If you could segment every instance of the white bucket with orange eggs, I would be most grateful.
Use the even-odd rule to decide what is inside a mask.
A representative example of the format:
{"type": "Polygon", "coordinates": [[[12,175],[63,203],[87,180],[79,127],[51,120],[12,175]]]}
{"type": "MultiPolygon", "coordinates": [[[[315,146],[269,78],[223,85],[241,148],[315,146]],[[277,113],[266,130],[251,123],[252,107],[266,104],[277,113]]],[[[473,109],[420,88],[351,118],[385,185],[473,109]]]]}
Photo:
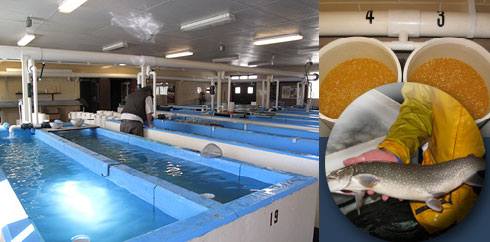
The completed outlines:
{"type": "MultiPolygon", "coordinates": [[[[412,80],[410,78],[418,67],[433,59],[440,58],[453,58],[469,65],[481,76],[487,87],[488,96],[490,96],[490,75],[490,55],[486,49],[473,41],[461,38],[438,38],[427,41],[418,48],[413,51],[407,60],[403,73],[403,80],[406,81],[412,80]]],[[[484,116],[477,119],[476,122],[480,123],[490,118],[490,106],[484,116]]],[[[468,95],[472,95],[472,93],[468,93],[468,95]]]]}
{"type": "MultiPolygon", "coordinates": [[[[396,82],[401,82],[402,78],[402,73],[399,61],[393,51],[385,46],[381,41],[372,38],[358,37],[351,37],[347,38],[341,38],[331,42],[325,46],[320,51],[320,87],[329,72],[340,64],[346,61],[358,58],[367,58],[376,60],[385,65],[389,69],[391,70],[396,77],[396,82]]],[[[328,115],[320,111],[320,118],[331,128],[338,118],[327,117],[328,115]]]]}

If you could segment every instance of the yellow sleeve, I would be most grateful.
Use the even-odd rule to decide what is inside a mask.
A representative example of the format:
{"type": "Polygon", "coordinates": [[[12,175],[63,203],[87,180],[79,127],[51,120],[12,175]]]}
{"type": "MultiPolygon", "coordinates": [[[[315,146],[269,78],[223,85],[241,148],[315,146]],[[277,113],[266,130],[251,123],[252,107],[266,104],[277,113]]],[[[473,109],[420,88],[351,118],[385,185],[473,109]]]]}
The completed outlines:
{"type": "Polygon", "coordinates": [[[432,116],[432,92],[428,86],[420,85],[409,83],[405,83],[402,89],[402,94],[404,98],[404,101],[400,107],[400,111],[397,119],[392,125],[384,141],[379,144],[377,148],[383,148],[395,154],[406,164],[410,163],[410,154],[413,154],[417,150],[419,146],[427,141],[431,135],[433,127],[432,116]]]}

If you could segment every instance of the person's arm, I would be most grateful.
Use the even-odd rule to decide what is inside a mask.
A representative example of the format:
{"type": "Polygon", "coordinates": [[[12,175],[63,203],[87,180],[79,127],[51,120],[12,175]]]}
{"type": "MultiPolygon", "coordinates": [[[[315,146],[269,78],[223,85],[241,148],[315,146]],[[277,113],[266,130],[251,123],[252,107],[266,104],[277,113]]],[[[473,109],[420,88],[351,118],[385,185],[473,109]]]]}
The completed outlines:
{"type": "Polygon", "coordinates": [[[154,128],[154,125],[152,123],[152,113],[149,113],[145,116],[147,116],[148,125],[150,128],[154,128]]]}
{"type": "MultiPolygon", "coordinates": [[[[417,150],[421,143],[425,142],[429,138],[432,133],[432,98],[431,91],[428,86],[422,86],[418,84],[406,83],[402,89],[402,93],[405,99],[403,103],[400,107],[400,111],[396,121],[392,124],[385,140],[378,145],[377,149],[371,150],[360,155],[360,156],[347,159],[343,162],[345,166],[351,165],[362,162],[377,161],[396,162],[410,164],[410,155],[417,150]]],[[[386,201],[388,196],[382,194],[382,199],[386,201]]],[[[368,194],[372,195],[374,192],[368,189],[368,194]]]]}
{"type": "Polygon", "coordinates": [[[154,128],[154,125],[152,123],[153,105],[152,98],[151,96],[147,96],[145,100],[145,109],[147,121],[150,128],[154,128]]]}
{"type": "Polygon", "coordinates": [[[402,89],[402,93],[404,98],[404,102],[400,107],[400,111],[396,121],[392,125],[384,141],[379,144],[377,148],[387,150],[396,155],[403,163],[408,164],[410,163],[410,155],[414,153],[418,149],[421,144],[425,143],[432,134],[433,123],[432,116],[432,103],[434,100],[433,93],[429,86],[413,83],[405,83],[402,89]]]}

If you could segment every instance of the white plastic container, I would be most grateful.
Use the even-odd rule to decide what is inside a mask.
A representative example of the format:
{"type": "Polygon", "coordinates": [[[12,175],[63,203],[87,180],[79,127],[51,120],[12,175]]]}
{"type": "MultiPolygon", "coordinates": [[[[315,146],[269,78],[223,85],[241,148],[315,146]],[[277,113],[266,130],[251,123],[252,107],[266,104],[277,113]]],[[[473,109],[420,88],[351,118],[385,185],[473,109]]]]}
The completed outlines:
{"type": "Polygon", "coordinates": [[[44,113],[38,113],[38,117],[39,123],[42,123],[42,121],[48,119],[47,115],[44,113]]]}
{"type": "MultiPolygon", "coordinates": [[[[475,42],[461,38],[438,38],[429,40],[413,51],[407,60],[403,73],[403,79],[405,82],[409,80],[414,71],[421,65],[435,58],[453,58],[462,61],[471,66],[478,72],[485,82],[487,89],[490,87],[490,55],[487,50],[475,42]]],[[[490,110],[488,110],[486,115],[482,118],[476,120],[477,125],[490,118],[490,110]]],[[[490,95],[490,88],[489,91],[489,97],[490,95]]]]}
{"type": "MultiPolygon", "coordinates": [[[[402,73],[399,61],[393,51],[385,46],[381,41],[372,38],[358,37],[350,37],[348,38],[341,38],[331,42],[325,46],[320,51],[320,87],[322,81],[331,70],[343,62],[349,60],[357,58],[368,58],[376,60],[387,66],[397,77],[397,82],[401,82],[402,78],[402,73]]],[[[337,119],[328,117],[320,112],[320,118],[331,128],[337,119]]]]}

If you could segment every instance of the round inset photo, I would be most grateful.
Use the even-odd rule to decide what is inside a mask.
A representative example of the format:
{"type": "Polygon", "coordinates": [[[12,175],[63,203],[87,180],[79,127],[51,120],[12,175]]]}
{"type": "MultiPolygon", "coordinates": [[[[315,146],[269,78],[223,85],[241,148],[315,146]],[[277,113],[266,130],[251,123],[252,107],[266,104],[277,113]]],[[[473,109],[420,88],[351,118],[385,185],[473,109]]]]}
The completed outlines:
{"type": "Polygon", "coordinates": [[[438,236],[459,223],[468,214],[478,198],[483,181],[486,162],[484,144],[478,127],[471,115],[455,98],[436,88],[418,83],[395,83],[382,86],[367,92],[351,103],[339,117],[332,130],[328,141],[325,162],[328,186],[333,197],[339,208],[353,224],[373,236],[390,241],[416,241],[425,240],[438,236]]]}

